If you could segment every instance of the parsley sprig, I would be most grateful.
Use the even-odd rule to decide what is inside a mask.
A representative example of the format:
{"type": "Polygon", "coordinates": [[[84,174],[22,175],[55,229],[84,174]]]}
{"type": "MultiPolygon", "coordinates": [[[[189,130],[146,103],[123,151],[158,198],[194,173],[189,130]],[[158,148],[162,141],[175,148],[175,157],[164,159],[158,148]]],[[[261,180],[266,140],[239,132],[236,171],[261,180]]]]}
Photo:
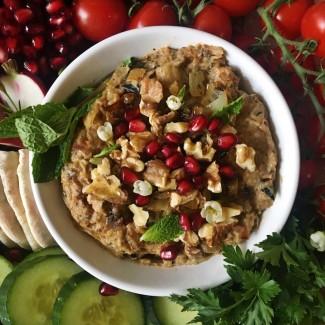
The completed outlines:
{"type": "Polygon", "coordinates": [[[320,289],[325,286],[325,271],[313,254],[309,241],[299,233],[297,218],[292,217],[288,223],[283,234],[274,233],[257,245],[262,250],[256,254],[249,250],[244,253],[239,247],[226,246],[223,253],[226,264],[226,268],[231,280],[224,284],[206,291],[201,289],[189,289],[186,296],[172,295],[171,299],[183,306],[183,310],[198,311],[198,315],[192,322],[200,322],[204,325],[229,325],[244,324],[248,325],[269,324],[317,324],[325,321],[325,301],[320,289]]]}

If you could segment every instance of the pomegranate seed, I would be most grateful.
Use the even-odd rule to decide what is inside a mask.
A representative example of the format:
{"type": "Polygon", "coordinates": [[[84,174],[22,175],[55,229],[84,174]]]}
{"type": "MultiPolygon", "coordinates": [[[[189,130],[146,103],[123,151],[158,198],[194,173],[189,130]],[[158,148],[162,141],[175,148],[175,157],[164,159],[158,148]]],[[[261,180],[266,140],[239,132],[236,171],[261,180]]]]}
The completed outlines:
{"type": "Polygon", "coordinates": [[[77,33],[74,33],[68,36],[68,42],[71,46],[78,45],[76,44],[80,43],[81,39],[82,39],[81,35],[77,33]]]}
{"type": "Polygon", "coordinates": [[[184,168],[185,166],[186,171],[192,175],[197,175],[200,171],[200,165],[198,161],[193,157],[191,157],[187,156],[186,158],[185,156],[184,168]]]}
{"type": "Polygon", "coordinates": [[[235,169],[233,167],[229,165],[225,166],[221,166],[219,167],[219,171],[220,175],[224,176],[228,178],[234,178],[236,174],[236,173],[235,169]]]}
{"type": "Polygon", "coordinates": [[[181,180],[178,184],[177,188],[177,192],[182,195],[192,190],[193,189],[193,185],[189,180],[185,179],[181,180]]]}
{"type": "Polygon", "coordinates": [[[20,52],[21,50],[20,44],[20,40],[17,38],[8,38],[7,40],[7,44],[8,52],[12,54],[16,54],[20,52]]]}
{"type": "Polygon", "coordinates": [[[37,56],[37,52],[35,48],[33,46],[29,45],[25,45],[24,47],[23,45],[23,51],[25,55],[28,59],[35,59],[37,56]]]}
{"type": "Polygon", "coordinates": [[[172,169],[175,169],[181,167],[184,163],[184,158],[181,153],[178,152],[172,155],[168,158],[167,158],[165,162],[168,167],[172,169]]]}
{"type": "Polygon", "coordinates": [[[49,69],[46,58],[43,55],[39,60],[39,66],[42,74],[45,75],[48,73],[49,69]]]}
{"type": "Polygon", "coordinates": [[[32,44],[35,49],[39,50],[43,48],[44,44],[44,37],[40,35],[39,35],[32,37],[32,44]]]}
{"type": "Polygon", "coordinates": [[[228,150],[235,146],[237,142],[237,137],[235,134],[231,133],[223,133],[225,134],[220,134],[217,138],[216,143],[217,147],[224,150],[228,150]]]}
{"type": "Polygon", "coordinates": [[[33,74],[37,74],[38,72],[38,66],[36,62],[34,61],[25,61],[24,64],[23,63],[25,69],[29,72],[33,74]]]}
{"type": "Polygon", "coordinates": [[[188,215],[185,213],[180,213],[179,218],[179,222],[184,231],[189,231],[190,229],[190,224],[188,215]]]}
{"type": "Polygon", "coordinates": [[[0,24],[2,25],[6,23],[10,19],[11,15],[10,11],[6,8],[0,8],[0,24]]]}
{"type": "Polygon", "coordinates": [[[161,151],[162,155],[166,158],[169,158],[172,154],[177,153],[178,146],[176,144],[172,143],[167,143],[169,144],[164,144],[162,147],[161,151]]]}
{"type": "Polygon", "coordinates": [[[163,247],[160,252],[160,257],[164,260],[170,261],[176,259],[176,258],[178,254],[178,248],[174,245],[168,245],[170,246],[163,247]]]}
{"type": "Polygon", "coordinates": [[[17,25],[8,24],[4,24],[1,29],[2,32],[4,36],[9,36],[9,37],[18,35],[20,32],[20,27],[17,25]]]}
{"type": "Polygon", "coordinates": [[[20,1],[16,0],[4,0],[3,2],[4,6],[13,11],[18,10],[21,6],[20,1]]]}
{"type": "Polygon", "coordinates": [[[62,68],[66,63],[66,59],[62,57],[54,57],[56,58],[51,58],[50,61],[50,65],[53,70],[58,70],[62,68]]]}
{"type": "Polygon", "coordinates": [[[22,25],[26,23],[28,21],[33,17],[33,13],[30,9],[24,8],[25,9],[21,9],[17,10],[14,14],[14,17],[17,22],[22,25]]]}
{"type": "Polygon", "coordinates": [[[55,47],[58,52],[63,55],[67,54],[68,53],[68,49],[67,45],[63,42],[57,42],[56,44],[55,42],[55,47]]]}
{"type": "Polygon", "coordinates": [[[165,137],[168,141],[172,143],[179,144],[181,142],[182,138],[179,134],[173,133],[167,133],[166,132],[165,137]]]}
{"type": "Polygon", "coordinates": [[[139,180],[139,178],[138,176],[134,171],[127,167],[122,167],[120,172],[121,174],[121,178],[124,183],[129,185],[133,185],[134,182],[138,180],[139,180]]]}
{"type": "Polygon", "coordinates": [[[28,35],[36,35],[44,33],[45,29],[44,25],[38,24],[30,24],[25,26],[25,33],[28,35]]]}
{"type": "Polygon", "coordinates": [[[209,123],[207,128],[210,133],[216,133],[221,123],[221,120],[218,118],[213,118],[209,123]]]}
{"type": "Polygon", "coordinates": [[[65,34],[66,34],[64,30],[60,29],[55,29],[57,30],[52,31],[50,36],[52,36],[50,37],[54,40],[62,39],[61,38],[65,36],[65,34]]]}
{"type": "Polygon", "coordinates": [[[117,295],[119,293],[119,289],[109,284],[102,282],[99,287],[99,291],[100,295],[104,296],[108,296],[117,295]]]}
{"type": "Polygon", "coordinates": [[[53,14],[59,12],[64,6],[64,2],[61,0],[53,0],[55,1],[50,1],[46,6],[46,10],[49,14],[53,14]]]}
{"type": "Polygon", "coordinates": [[[157,154],[160,148],[160,145],[158,141],[154,140],[152,141],[151,142],[147,144],[145,149],[146,153],[150,156],[153,156],[157,154]]]}
{"type": "Polygon", "coordinates": [[[191,229],[194,231],[198,231],[200,228],[203,222],[203,218],[199,212],[195,213],[195,214],[191,216],[191,229]]]}
{"type": "Polygon", "coordinates": [[[8,60],[9,56],[8,51],[6,46],[4,46],[0,45],[0,64],[6,62],[8,60]]]}
{"type": "Polygon", "coordinates": [[[72,12],[69,7],[66,7],[62,9],[60,13],[61,13],[62,16],[65,17],[66,20],[70,20],[72,17],[72,12]]]}
{"type": "Polygon", "coordinates": [[[129,122],[129,130],[133,132],[142,132],[146,130],[146,125],[142,120],[138,119],[135,119],[129,122]]]}
{"type": "Polygon", "coordinates": [[[68,23],[64,23],[62,26],[62,28],[65,32],[68,35],[72,34],[74,32],[74,28],[72,24],[68,23]]]}
{"type": "Polygon", "coordinates": [[[55,17],[50,17],[49,20],[49,24],[55,26],[59,26],[66,21],[66,18],[63,16],[57,16],[55,17]]]}
{"type": "Polygon", "coordinates": [[[190,122],[189,127],[189,131],[194,133],[199,132],[201,132],[205,130],[208,124],[208,119],[206,116],[202,115],[195,115],[190,122]]]}
{"type": "Polygon", "coordinates": [[[206,183],[204,177],[201,175],[197,175],[192,178],[192,181],[194,185],[197,189],[203,189],[205,187],[206,183]]]}
{"type": "Polygon", "coordinates": [[[122,122],[115,126],[115,127],[113,131],[114,136],[116,139],[120,137],[128,132],[128,124],[126,122],[122,122]]]}
{"type": "Polygon", "coordinates": [[[128,122],[129,122],[135,119],[140,115],[140,111],[139,107],[137,107],[135,108],[129,109],[125,111],[124,115],[124,119],[128,122]]]}
{"type": "Polygon", "coordinates": [[[151,197],[147,196],[138,195],[135,200],[136,205],[140,207],[146,206],[150,202],[150,198],[151,197]]]}

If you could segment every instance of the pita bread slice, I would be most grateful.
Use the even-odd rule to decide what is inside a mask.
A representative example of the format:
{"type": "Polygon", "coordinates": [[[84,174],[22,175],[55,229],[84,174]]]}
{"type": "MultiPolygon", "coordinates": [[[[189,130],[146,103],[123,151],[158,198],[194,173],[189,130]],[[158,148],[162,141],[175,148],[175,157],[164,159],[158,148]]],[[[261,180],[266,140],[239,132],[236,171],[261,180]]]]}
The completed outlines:
{"type": "Polygon", "coordinates": [[[29,171],[29,151],[26,149],[22,149],[18,151],[19,153],[19,164],[17,170],[18,179],[19,183],[19,189],[22,202],[24,207],[27,220],[32,233],[39,245],[43,248],[54,245],[55,241],[48,231],[40,214],[37,207],[33,194],[31,186],[31,181],[29,171]]]}
{"type": "Polygon", "coordinates": [[[38,250],[41,248],[33,236],[27,220],[25,212],[20,195],[19,191],[19,187],[17,174],[18,160],[18,152],[12,151],[0,151],[0,176],[2,180],[3,188],[8,202],[15,213],[16,217],[22,228],[24,232],[32,250],[38,250]]]}
{"type": "Polygon", "coordinates": [[[15,247],[18,245],[8,237],[2,229],[1,227],[0,229],[0,242],[4,244],[6,247],[11,248],[15,247]]]}
{"type": "Polygon", "coordinates": [[[11,240],[21,247],[26,249],[30,249],[30,246],[20,224],[17,219],[14,212],[8,202],[5,195],[1,178],[0,176],[0,226],[3,231],[6,235],[11,240]]]}

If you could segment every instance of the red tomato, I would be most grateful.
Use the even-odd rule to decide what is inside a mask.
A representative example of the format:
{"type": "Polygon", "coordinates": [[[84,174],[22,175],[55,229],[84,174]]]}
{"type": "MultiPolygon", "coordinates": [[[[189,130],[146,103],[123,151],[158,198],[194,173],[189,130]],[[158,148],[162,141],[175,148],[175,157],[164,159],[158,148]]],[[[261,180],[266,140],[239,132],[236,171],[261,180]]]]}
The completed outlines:
{"type": "MultiPolygon", "coordinates": [[[[193,9],[199,4],[201,0],[192,0],[190,7],[192,9],[193,9]]],[[[181,6],[182,6],[189,0],[177,0],[177,3],[181,6]]],[[[172,4],[173,4],[173,0],[169,0],[169,3],[172,4]]]]}
{"type": "Polygon", "coordinates": [[[232,26],[230,18],[226,12],[221,8],[213,4],[209,4],[203,9],[194,17],[194,21],[191,27],[200,30],[213,34],[227,40],[231,40],[232,30],[232,26]]]}
{"type": "Polygon", "coordinates": [[[318,57],[323,58],[325,57],[325,1],[316,4],[309,8],[305,13],[302,19],[301,24],[301,33],[304,39],[310,38],[314,39],[318,41],[318,45],[316,49],[315,53],[318,57]]]}
{"type": "Polygon", "coordinates": [[[127,28],[128,30],[138,28],[149,26],[174,25],[178,25],[178,19],[177,14],[175,9],[164,1],[160,0],[150,0],[143,5],[140,9],[131,19],[129,23],[127,28]]]}
{"type": "Polygon", "coordinates": [[[243,16],[254,10],[257,6],[259,2],[259,0],[239,0],[241,1],[235,0],[215,0],[212,2],[225,10],[229,15],[230,16],[238,17],[239,16],[243,16]]]}
{"type": "MultiPolygon", "coordinates": [[[[296,39],[300,34],[300,25],[303,17],[307,9],[313,5],[313,0],[294,0],[289,4],[285,4],[281,6],[276,11],[273,20],[276,27],[280,34],[284,37],[290,39],[296,39]]],[[[267,7],[276,0],[267,0],[263,6],[267,7]]]]}
{"type": "Polygon", "coordinates": [[[82,36],[92,41],[97,42],[124,30],[128,18],[127,7],[124,0],[75,0],[72,5],[73,21],[75,26],[82,36]]]}
{"type": "Polygon", "coordinates": [[[316,208],[316,211],[321,220],[325,221],[325,184],[321,184],[314,187],[313,192],[313,197],[316,208]]]}
{"type": "Polygon", "coordinates": [[[315,161],[313,160],[303,160],[302,162],[301,160],[300,171],[299,181],[298,188],[301,192],[302,191],[306,190],[312,187],[315,181],[317,169],[317,165],[315,161]]]}

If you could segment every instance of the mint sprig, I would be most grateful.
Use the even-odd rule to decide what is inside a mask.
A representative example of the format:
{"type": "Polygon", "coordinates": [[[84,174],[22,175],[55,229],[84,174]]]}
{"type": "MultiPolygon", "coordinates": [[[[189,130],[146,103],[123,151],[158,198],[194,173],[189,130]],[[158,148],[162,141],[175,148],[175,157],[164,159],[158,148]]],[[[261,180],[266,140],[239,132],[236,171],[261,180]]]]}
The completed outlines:
{"type": "Polygon", "coordinates": [[[144,233],[141,238],[142,241],[152,242],[159,243],[173,240],[180,236],[184,231],[179,223],[179,219],[178,215],[168,215],[163,217],[163,218],[159,220],[144,233]]]}
{"type": "Polygon", "coordinates": [[[241,96],[227,105],[222,108],[214,113],[213,116],[214,117],[218,117],[222,119],[223,123],[228,123],[230,120],[232,116],[237,115],[240,113],[243,106],[243,96],[241,96]]]}
{"type": "Polygon", "coordinates": [[[115,150],[116,150],[120,148],[120,145],[119,144],[116,144],[109,146],[105,148],[100,152],[92,157],[96,158],[101,158],[106,156],[115,150]]]}

